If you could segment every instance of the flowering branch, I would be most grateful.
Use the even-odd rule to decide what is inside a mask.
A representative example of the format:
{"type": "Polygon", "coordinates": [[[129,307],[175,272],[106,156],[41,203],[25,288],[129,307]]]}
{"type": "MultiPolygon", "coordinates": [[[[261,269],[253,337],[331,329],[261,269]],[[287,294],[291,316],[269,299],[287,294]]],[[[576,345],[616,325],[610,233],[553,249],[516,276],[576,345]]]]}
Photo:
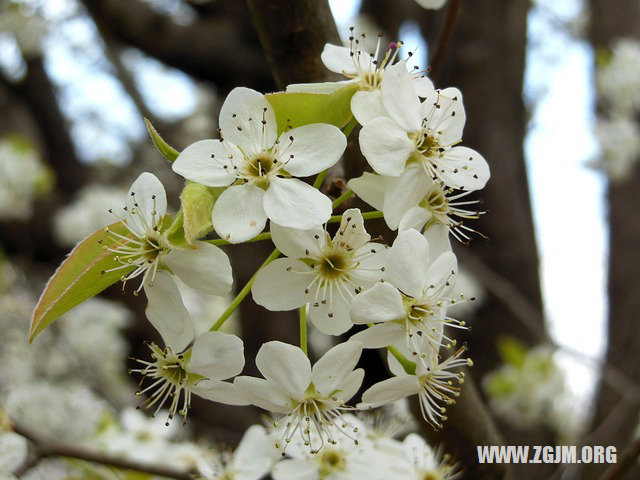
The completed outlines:
{"type": "Polygon", "coordinates": [[[193,478],[191,473],[186,471],[178,470],[168,467],[163,467],[136,461],[124,459],[103,454],[98,452],[81,449],[75,446],[58,443],[55,444],[42,438],[31,430],[19,424],[13,424],[13,431],[29,440],[34,446],[36,454],[36,461],[48,457],[60,457],[71,458],[113,467],[125,470],[130,470],[158,476],[180,480],[190,480],[193,478]]]}

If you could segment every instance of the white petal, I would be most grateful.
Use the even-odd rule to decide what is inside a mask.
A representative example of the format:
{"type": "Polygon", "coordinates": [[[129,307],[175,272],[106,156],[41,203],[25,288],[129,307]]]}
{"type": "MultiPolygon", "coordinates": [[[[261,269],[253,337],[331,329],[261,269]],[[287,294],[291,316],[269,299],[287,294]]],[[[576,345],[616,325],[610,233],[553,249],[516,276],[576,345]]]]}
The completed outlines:
{"type": "Polygon", "coordinates": [[[362,125],[366,125],[372,120],[380,116],[388,116],[382,102],[382,95],[381,90],[377,89],[372,91],[356,91],[352,97],[350,105],[353,114],[357,121],[362,125]]]}
{"type": "Polygon", "coordinates": [[[300,348],[295,346],[278,341],[271,341],[262,345],[256,356],[256,365],[259,370],[267,380],[279,385],[294,399],[301,400],[310,384],[312,379],[311,366],[308,358],[300,348]]]}
{"type": "Polygon", "coordinates": [[[224,139],[240,147],[248,156],[261,150],[263,145],[269,148],[273,146],[277,138],[277,126],[274,111],[267,99],[260,92],[243,87],[236,87],[228,95],[220,111],[219,124],[224,139]],[[263,119],[267,122],[262,124],[263,119]]]}
{"type": "Polygon", "coordinates": [[[283,163],[286,171],[297,177],[304,177],[316,174],[336,164],[346,148],[347,142],[345,135],[337,127],[327,124],[317,123],[302,126],[282,133],[279,139],[279,147],[278,160],[283,163]]]}
{"type": "Polygon", "coordinates": [[[237,386],[232,383],[218,380],[201,380],[196,386],[191,389],[193,393],[205,399],[229,405],[248,405],[252,403],[240,390],[237,386]]]}
{"type": "Polygon", "coordinates": [[[340,226],[333,239],[335,245],[342,246],[348,250],[358,249],[368,242],[371,238],[365,229],[363,216],[360,210],[355,208],[344,211],[341,221],[340,226]]]}
{"type": "Polygon", "coordinates": [[[158,330],[166,345],[176,352],[181,352],[194,338],[194,327],[190,316],[182,301],[177,285],[169,273],[165,271],[157,271],[153,282],[148,282],[143,286],[148,300],[148,304],[145,313],[151,324],[158,330]]]}
{"type": "Polygon", "coordinates": [[[440,296],[448,296],[454,288],[458,270],[456,256],[451,252],[445,252],[438,256],[428,269],[425,280],[425,285],[429,287],[432,285],[438,287],[445,284],[445,288],[441,291],[440,296]]]}
{"type": "Polygon", "coordinates": [[[328,69],[336,73],[347,73],[351,74],[356,73],[356,66],[352,58],[350,49],[348,48],[326,43],[320,58],[328,69]]]}
{"type": "Polygon", "coordinates": [[[311,270],[309,266],[299,260],[288,258],[282,258],[275,260],[265,267],[258,271],[256,278],[251,288],[254,301],[258,304],[272,311],[283,311],[290,310],[300,307],[308,301],[309,297],[305,290],[314,277],[310,274],[305,275],[299,272],[307,272],[311,270]]]}
{"type": "Polygon", "coordinates": [[[399,323],[392,322],[374,325],[352,336],[351,339],[359,341],[362,343],[364,348],[382,348],[403,341],[406,333],[399,323]]]}
{"type": "Polygon", "coordinates": [[[301,229],[309,229],[325,223],[329,220],[332,211],[331,200],[315,188],[295,178],[283,179],[272,176],[269,187],[264,196],[264,210],[268,218],[282,226],[301,229]]]}
{"type": "Polygon", "coordinates": [[[185,250],[172,249],[162,260],[176,275],[190,287],[215,295],[225,295],[230,292],[233,280],[232,275],[232,269],[227,255],[218,247],[203,241],[197,241],[193,244],[198,248],[185,250]]]}
{"type": "Polygon", "coordinates": [[[278,250],[288,257],[296,259],[312,257],[318,257],[326,242],[326,235],[324,229],[319,226],[315,228],[307,230],[301,230],[281,226],[274,222],[271,222],[270,229],[272,240],[278,250]]]}
{"type": "Polygon", "coordinates": [[[329,396],[334,390],[338,389],[355,367],[360,357],[362,349],[362,345],[358,342],[348,341],[335,346],[325,353],[314,365],[312,371],[312,379],[318,393],[324,396],[329,396]]]}
{"type": "Polygon", "coordinates": [[[265,192],[254,185],[246,184],[230,187],[223,192],[215,203],[212,213],[212,221],[213,227],[218,235],[231,243],[239,243],[251,239],[260,233],[265,227],[267,218],[263,207],[265,192]]]}
{"type": "Polygon", "coordinates": [[[134,181],[129,190],[127,197],[127,211],[125,217],[127,225],[131,231],[139,237],[143,237],[156,226],[158,225],[166,213],[167,203],[165,190],[162,184],[154,174],[144,172],[134,181]]]}
{"type": "Polygon", "coordinates": [[[206,186],[216,187],[227,186],[234,182],[236,178],[233,172],[233,166],[239,164],[243,159],[243,155],[237,147],[229,142],[208,139],[196,142],[184,149],[172,164],[173,171],[188,179],[206,186]]]}
{"type": "Polygon", "coordinates": [[[355,270],[355,274],[352,280],[363,290],[384,279],[384,272],[389,249],[385,245],[374,242],[370,242],[361,247],[356,253],[356,257],[362,257],[360,264],[355,270]],[[363,257],[365,254],[369,256],[363,257]]]}
{"type": "Polygon", "coordinates": [[[424,76],[412,77],[412,81],[414,89],[418,95],[423,98],[427,98],[431,94],[432,94],[434,90],[434,86],[432,82],[428,77],[424,76]]]}
{"type": "Polygon", "coordinates": [[[406,169],[399,177],[390,181],[385,195],[383,211],[385,220],[392,230],[398,229],[400,222],[406,213],[412,208],[418,205],[427,193],[432,181],[424,172],[420,165],[414,164],[410,164],[406,169]]]}
{"type": "Polygon", "coordinates": [[[27,458],[28,454],[28,444],[26,438],[23,437],[13,432],[7,431],[9,432],[0,432],[0,478],[2,478],[3,474],[7,475],[22,465],[27,458]]]}
{"type": "Polygon", "coordinates": [[[244,397],[252,404],[269,411],[277,413],[288,413],[292,405],[291,401],[286,391],[279,386],[264,379],[260,378],[245,376],[239,376],[234,379],[234,384],[244,397]]]}
{"type": "Polygon", "coordinates": [[[430,258],[436,258],[443,253],[452,251],[450,241],[448,228],[440,223],[437,223],[430,226],[425,230],[424,235],[429,244],[430,258]]]}
{"type": "Polygon", "coordinates": [[[438,159],[436,168],[440,177],[445,184],[451,187],[471,191],[482,189],[490,177],[489,167],[485,159],[476,151],[466,147],[455,147],[444,153],[443,157],[438,159]]]}
{"type": "MultiPolygon", "coordinates": [[[[328,335],[341,335],[350,329],[353,325],[349,316],[349,305],[344,302],[337,292],[334,292],[333,305],[327,300],[324,304],[320,302],[312,303],[309,309],[309,318],[317,329],[321,332],[328,335]]],[[[312,291],[311,297],[314,296],[312,291]]]]}
{"type": "Polygon", "coordinates": [[[390,177],[365,172],[361,177],[355,178],[348,181],[349,188],[355,192],[358,197],[377,210],[382,210],[384,203],[384,196],[389,184],[390,177]]]}
{"type": "Polygon", "coordinates": [[[401,61],[396,64],[386,69],[381,83],[382,101],[385,109],[390,117],[406,132],[420,131],[422,120],[420,99],[414,89],[412,77],[407,70],[406,62],[401,61]]]}
{"type": "Polygon", "coordinates": [[[432,213],[428,210],[418,206],[416,206],[407,211],[407,212],[402,218],[398,227],[398,231],[401,232],[410,229],[414,229],[420,231],[423,229],[426,224],[432,217],[432,213]]]}
{"type": "Polygon", "coordinates": [[[234,453],[234,463],[241,467],[243,463],[248,463],[260,456],[268,456],[267,448],[271,446],[266,430],[260,425],[253,425],[246,430],[239,444],[234,453]]]}
{"type": "Polygon", "coordinates": [[[462,101],[462,96],[459,90],[455,88],[447,88],[442,90],[437,90],[426,98],[422,106],[423,112],[423,116],[428,119],[427,126],[432,132],[436,132],[439,142],[443,146],[448,146],[457,143],[461,140],[465,122],[466,116],[462,101]]]}
{"type": "Polygon", "coordinates": [[[400,233],[396,239],[388,254],[386,272],[388,281],[393,285],[409,296],[416,297],[421,296],[429,266],[429,249],[428,242],[422,234],[415,230],[411,229],[400,233]]]}
{"type": "Polygon", "coordinates": [[[337,398],[345,402],[351,399],[358,391],[363,381],[365,372],[363,368],[358,368],[350,373],[338,387],[339,391],[335,394],[337,398]]]}
{"type": "Polygon", "coordinates": [[[375,384],[363,393],[362,398],[362,403],[358,405],[358,408],[374,408],[383,405],[388,404],[407,397],[416,394],[420,391],[420,385],[416,376],[410,375],[400,377],[394,377],[375,384]]]}
{"type": "Polygon", "coordinates": [[[350,314],[352,321],[356,324],[365,324],[372,323],[387,322],[404,318],[406,314],[404,309],[400,292],[393,286],[386,282],[384,283],[377,283],[372,287],[356,296],[351,303],[350,314]]]}
{"type": "Polygon", "coordinates": [[[397,125],[390,117],[378,117],[363,127],[360,133],[359,142],[362,152],[368,162],[376,172],[383,175],[398,176],[403,172],[407,161],[414,148],[414,144],[409,138],[406,131],[397,125]]]}
{"type": "MultiPolygon", "coordinates": [[[[387,362],[390,372],[397,377],[401,377],[408,376],[404,368],[391,352],[387,350],[387,362]]],[[[398,342],[393,345],[402,353],[406,357],[412,356],[411,355],[406,345],[406,341],[403,334],[403,338],[398,342]]]]}
{"type": "Polygon", "coordinates": [[[446,2],[448,0],[416,0],[417,3],[421,6],[426,9],[438,9],[442,7],[446,2]]]}
{"type": "Polygon", "coordinates": [[[243,369],[245,360],[244,355],[243,343],[241,339],[234,335],[215,331],[216,332],[207,332],[196,338],[193,346],[188,368],[192,371],[213,380],[223,380],[238,375],[243,369]]]}
{"type": "Polygon", "coordinates": [[[296,84],[291,84],[286,87],[286,92],[301,92],[323,94],[330,94],[349,84],[354,83],[354,80],[345,80],[347,81],[331,82],[310,83],[296,84]]]}
{"type": "Polygon", "coordinates": [[[320,479],[317,464],[305,458],[297,458],[295,459],[287,459],[277,462],[274,466],[272,473],[274,480],[316,480],[320,479]]]}

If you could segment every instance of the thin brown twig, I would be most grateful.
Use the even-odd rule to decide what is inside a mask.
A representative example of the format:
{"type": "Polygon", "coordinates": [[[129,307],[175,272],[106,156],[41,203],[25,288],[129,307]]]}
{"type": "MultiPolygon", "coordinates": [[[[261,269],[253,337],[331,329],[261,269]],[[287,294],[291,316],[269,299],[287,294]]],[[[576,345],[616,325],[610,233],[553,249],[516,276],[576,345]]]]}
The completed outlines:
{"type": "Polygon", "coordinates": [[[626,471],[633,465],[640,455],[640,437],[637,437],[628,448],[623,451],[617,463],[610,466],[599,479],[601,480],[616,480],[622,478],[626,471]]]}
{"type": "Polygon", "coordinates": [[[430,71],[429,76],[434,78],[438,75],[446,57],[447,50],[452,37],[455,31],[460,12],[461,4],[461,0],[450,0],[445,19],[436,48],[430,60],[429,65],[430,71]]]}
{"type": "Polygon", "coordinates": [[[103,454],[99,452],[87,450],[74,446],[61,443],[54,443],[42,437],[19,423],[13,423],[13,431],[29,440],[33,444],[35,452],[35,461],[28,463],[28,466],[32,466],[41,459],[49,457],[62,457],[71,458],[113,467],[125,470],[130,470],[178,480],[193,480],[192,474],[185,470],[180,470],[169,467],[163,467],[137,461],[124,459],[103,454]]]}

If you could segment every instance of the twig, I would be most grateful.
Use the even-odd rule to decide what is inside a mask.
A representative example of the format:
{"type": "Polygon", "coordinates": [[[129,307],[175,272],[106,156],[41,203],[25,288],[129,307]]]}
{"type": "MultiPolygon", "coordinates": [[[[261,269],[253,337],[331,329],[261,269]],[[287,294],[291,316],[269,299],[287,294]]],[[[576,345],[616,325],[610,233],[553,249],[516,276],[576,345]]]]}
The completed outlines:
{"type": "Polygon", "coordinates": [[[438,74],[441,68],[445,58],[449,44],[455,30],[460,11],[461,4],[461,0],[450,0],[443,27],[435,50],[430,60],[430,77],[435,78],[438,74]]]}
{"type": "Polygon", "coordinates": [[[628,448],[623,451],[617,463],[608,468],[600,478],[600,480],[616,480],[622,477],[628,468],[632,466],[640,455],[640,437],[637,437],[628,448]]]}
{"type": "MultiPolygon", "coordinates": [[[[119,458],[61,443],[54,443],[44,439],[37,434],[22,425],[14,423],[13,430],[18,434],[26,438],[34,445],[36,456],[35,461],[49,457],[67,457],[117,468],[125,470],[129,470],[180,480],[193,480],[193,475],[189,472],[168,467],[163,467],[141,462],[119,458]]],[[[32,467],[35,462],[32,462],[27,465],[32,467]]]]}

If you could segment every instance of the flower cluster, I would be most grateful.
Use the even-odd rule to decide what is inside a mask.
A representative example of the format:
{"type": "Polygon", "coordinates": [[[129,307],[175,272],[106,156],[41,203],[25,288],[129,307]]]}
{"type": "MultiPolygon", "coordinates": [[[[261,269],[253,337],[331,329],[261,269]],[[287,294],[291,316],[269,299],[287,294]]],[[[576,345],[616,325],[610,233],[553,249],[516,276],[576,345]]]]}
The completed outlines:
{"type": "MultiPolygon", "coordinates": [[[[446,405],[454,403],[465,375],[459,368],[471,365],[453,332],[467,326],[448,314],[449,307],[468,301],[464,294],[454,292],[459,269],[448,236],[467,243],[474,230],[463,222],[483,214],[466,195],[483,188],[489,177],[488,164],[478,152],[461,145],[465,116],[461,92],[454,88],[435,89],[430,80],[398,58],[402,42],[392,42],[384,53],[379,38],[376,52],[364,52],[352,31],[349,48],[327,44],[321,57],[327,68],[349,78],[337,83],[292,85],[283,93],[295,103],[311,97],[335,101],[335,92],[352,92],[344,108],[350,117],[335,124],[288,118],[274,98],[244,87],[232,89],[220,110],[219,138],[197,141],[172,158],[172,169],[187,181],[178,215],[170,216],[165,188],[154,174],[143,172],[130,187],[123,209],[110,210],[117,219],[100,237],[104,258],[111,262],[101,275],[135,283],[135,293],[144,291],[147,301],[146,316],[162,337],[164,345],[149,344],[151,359],[140,359],[132,370],[144,376],[138,396],[157,414],[168,408],[166,423],[177,414],[186,419],[193,395],[232,405],[255,405],[273,416],[271,439],[282,459],[273,470],[273,478],[362,478],[374,469],[388,469],[392,478],[411,478],[433,472],[436,478],[452,478],[454,471],[419,438],[411,435],[402,443],[379,445],[350,411],[372,409],[416,394],[425,420],[438,428],[446,418],[446,405]],[[254,362],[262,377],[240,375],[245,365],[243,342],[238,336],[218,330],[250,292],[255,302],[271,311],[300,310],[300,346],[270,340],[261,346],[254,362]],[[204,334],[195,324],[176,282],[220,297],[229,294],[233,283],[231,263],[221,246],[271,239],[276,249],[215,323],[204,334]],[[326,171],[340,161],[355,123],[360,123],[359,146],[373,172],[348,181],[349,190],[333,201],[321,188],[326,171]],[[387,348],[392,377],[370,387],[356,400],[366,372],[358,366],[363,349],[387,348]],[[334,337],[351,335],[313,362],[307,357],[307,317],[319,332],[334,337]],[[391,245],[369,234],[364,224],[368,218],[382,218],[397,235],[391,245]],[[365,212],[351,207],[334,216],[334,210],[354,193],[376,210],[365,212]],[[372,452],[377,448],[388,453],[376,459],[372,452]],[[317,175],[312,185],[302,179],[317,175]],[[219,238],[205,237],[213,230],[219,238]]],[[[209,478],[258,478],[270,469],[271,461],[256,458],[249,473],[245,459],[267,433],[252,429],[234,458],[212,463],[209,478]]]]}

